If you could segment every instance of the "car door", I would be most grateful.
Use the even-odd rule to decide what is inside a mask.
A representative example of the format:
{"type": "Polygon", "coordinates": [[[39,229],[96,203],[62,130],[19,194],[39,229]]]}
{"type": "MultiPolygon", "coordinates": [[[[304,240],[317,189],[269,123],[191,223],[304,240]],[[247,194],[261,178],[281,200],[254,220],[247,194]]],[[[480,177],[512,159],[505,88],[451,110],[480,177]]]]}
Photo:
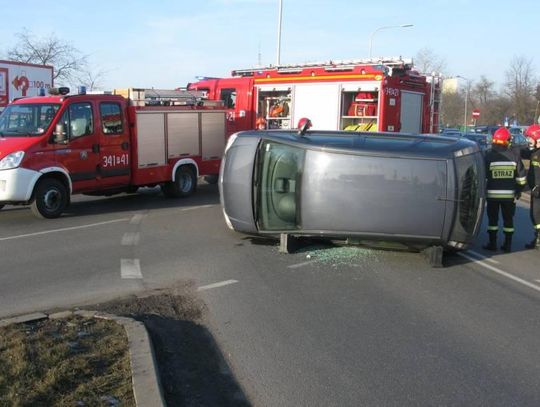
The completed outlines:
{"type": "Polygon", "coordinates": [[[105,188],[121,187],[129,184],[130,178],[130,154],[129,131],[121,103],[116,101],[101,101],[98,106],[100,121],[100,125],[97,131],[99,138],[99,150],[100,161],[98,169],[101,185],[105,188]]]}
{"type": "Polygon", "coordinates": [[[59,124],[62,124],[64,132],[66,133],[66,140],[63,144],[58,144],[55,150],[56,162],[69,173],[72,183],[73,192],[81,192],[95,190],[98,185],[98,175],[97,168],[100,158],[96,150],[98,143],[98,137],[94,128],[94,115],[91,102],[78,102],[69,104],[62,115],[59,124]]]}

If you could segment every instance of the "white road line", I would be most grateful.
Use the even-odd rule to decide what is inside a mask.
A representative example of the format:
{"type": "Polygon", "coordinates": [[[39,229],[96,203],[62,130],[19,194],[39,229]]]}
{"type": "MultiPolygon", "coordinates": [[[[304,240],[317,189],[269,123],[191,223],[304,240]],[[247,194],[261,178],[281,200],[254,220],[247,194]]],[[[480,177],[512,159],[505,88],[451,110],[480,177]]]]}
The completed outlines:
{"type": "Polygon", "coordinates": [[[135,214],[132,218],[131,217],[130,224],[140,224],[145,215],[143,214],[135,214]]]}
{"type": "Polygon", "coordinates": [[[186,208],[182,208],[181,211],[187,211],[200,209],[204,208],[208,208],[216,206],[219,206],[216,204],[210,204],[206,205],[203,205],[186,208]]]}
{"type": "Polygon", "coordinates": [[[238,281],[236,280],[227,280],[225,281],[219,282],[211,284],[198,287],[197,291],[202,291],[220,287],[232,284],[238,283],[238,281]]]}
{"type": "Polygon", "coordinates": [[[499,262],[493,259],[485,257],[485,256],[479,253],[472,250],[467,250],[467,254],[468,253],[482,260],[487,261],[494,264],[499,264],[499,262]]]}
{"type": "Polygon", "coordinates": [[[309,260],[304,262],[292,265],[286,266],[289,268],[297,268],[305,266],[316,262],[318,260],[309,260]]]}
{"type": "Polygon", "coordinates": [[[540,292],[540,286],[527,281],[513,275],[498,268],[477,259],[467,254],[462,252],[458,252],[459,255],[472,261],[475,263],[484,267],[514,281],[524,285],[532,289],[540,292]]]}
{"type": "Polygon", "coordinates": [[[38,232],[13,236],[0,238],[0,241],[11,240],[42,235],[46,234],[62,232],[72,230],[82,229],[87,228],[105,225],[115,223],[128,221],[128,218],[119,219],[91,224],[69,227],[38,232]]]}
{"type": "Polygon", "coordinates": [[[143,278],[140,266],[140,262],[139,259],[121,259],[121,279],[141,279],[143,278]]]}
{"type": "Polygon", "coordinates": [[[140,234],[137,232],[128,232],[123,235],[121,243],[124,246],[134,246],[138,245],[140,238],[140,234]]]}

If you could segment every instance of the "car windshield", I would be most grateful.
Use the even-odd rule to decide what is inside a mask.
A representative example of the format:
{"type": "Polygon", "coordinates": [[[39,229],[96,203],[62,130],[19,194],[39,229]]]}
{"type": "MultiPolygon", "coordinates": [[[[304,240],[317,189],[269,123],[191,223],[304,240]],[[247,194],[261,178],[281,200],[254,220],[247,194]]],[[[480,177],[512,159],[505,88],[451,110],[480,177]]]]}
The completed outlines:
{"type": "Polygon", "coordinates": [[[60,107],[60,104],[17,104],[7,106],[0,116],[0,137],[11,137],[32,136],[41,135],[47,130],[60,107]]]}

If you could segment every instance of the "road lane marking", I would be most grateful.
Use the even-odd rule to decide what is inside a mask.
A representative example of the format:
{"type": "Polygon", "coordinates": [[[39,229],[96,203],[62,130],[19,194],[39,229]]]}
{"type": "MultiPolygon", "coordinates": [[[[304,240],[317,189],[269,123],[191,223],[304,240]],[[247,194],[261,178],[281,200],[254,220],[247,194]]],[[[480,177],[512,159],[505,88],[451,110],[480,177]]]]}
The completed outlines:
{"type": "Polygon", "coordinates": [[[138,245],[140,238],[140,234],[137,232],[128,232],[123,235],[121,243],[124,246],[134,246],[138,245]]]}
{"type": "Polygon", "coordinates": [[[141,279],[143,278],[140,266],[140,262],[139,259],[121,259],[121,279],[141,279]]]}
{"type": "Polygon", "coordinates": [[[197,290],[198,291],[202,291],[217,288],[232,284],[238,283],[238,281],[236,280],[226,280],[224,281],[215,283],[198,287],[197,290]]]}
{"type": "Polygon", "coordinates": [[[143,214],[135,214],[132,218],[131,217],[130,224],[140,224],[145,215],[143,214]]]}
{"type": "Polygon", "coordinates": [[[496,273],[528,287],[532,289],[540,292],[540,286],[527,281],[513,275],[498,268],[486,263],[486,262],[477,259],[463,252],[458,252],[459,255],[496,273]]]}
{"type": "Polygon", "coordinates": [[[297,268],[301,267],[317,262],[317,260],[310,260],[308,261],[307,261],[300,263],[287,266],[289,268],[297,268]]]}
{"type": "Polygon", "coordinates": [[[499,264],[499,262],[493,259],[486,257],[483,255],[479,253],[472,250],[467,250],[467,254],[468,253],[482,260],[487,261],[494,264],[499,264]]]}
{"type": "Polygon", "coordinates": [[[203,205],[186,208],[182,208],[181,211],[187,211],[200,209],[204,208],[208,208],[213,207],[218,205],[216,204],[206,204],[208,205],[203,205]]]}
{"type": "Polygon", "coordinates": [[[0,238],[0,241],[11,240],[42,235],[67,231],[87,228],[100,226],[115,223],[128,221],[128,218],[118,219],[114,220],[101,222],[90,224],[63,228],[50,230],[25,234],[7,237],[0,238]]]}

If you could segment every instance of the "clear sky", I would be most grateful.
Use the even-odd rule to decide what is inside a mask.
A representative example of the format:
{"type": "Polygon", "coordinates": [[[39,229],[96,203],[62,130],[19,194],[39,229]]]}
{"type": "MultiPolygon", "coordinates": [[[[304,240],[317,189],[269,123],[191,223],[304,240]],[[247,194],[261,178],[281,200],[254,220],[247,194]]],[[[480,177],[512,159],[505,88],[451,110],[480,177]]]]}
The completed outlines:
{"type": "MultiPolygon", "coordinates": [[[[77,1],[69,0],[41,1],[22,0],[12,1],[0,0],[3,18],[1,28],[0,56],[16,41],[14,34],[26,28],[37,37],[54,34],[88,55],[93,69],[107,72],[102,83],[106,89],[128,87],[150,87],[170,89],[195,81],[195,76],[228,76],[231,70],[275,63],[277,58],[278,0],[103,0],[77,1]]],[[[318,61],[368,58],[370,37],[379,27],[412,24],[411,28],[391,28],[378,31],[373,35],[373,56],[393,56],[414,57],[420,49],[427,48],[446,61],[445,76],[460,75],[475,81],[483,75],[500,85],[513,57],[525,57],[531,60],[535,75],[540,76],[540,6],[539,0],[442,0],[376,1],[354,0],[283,0],[280,63],[285,64],[318,61]]]]}

